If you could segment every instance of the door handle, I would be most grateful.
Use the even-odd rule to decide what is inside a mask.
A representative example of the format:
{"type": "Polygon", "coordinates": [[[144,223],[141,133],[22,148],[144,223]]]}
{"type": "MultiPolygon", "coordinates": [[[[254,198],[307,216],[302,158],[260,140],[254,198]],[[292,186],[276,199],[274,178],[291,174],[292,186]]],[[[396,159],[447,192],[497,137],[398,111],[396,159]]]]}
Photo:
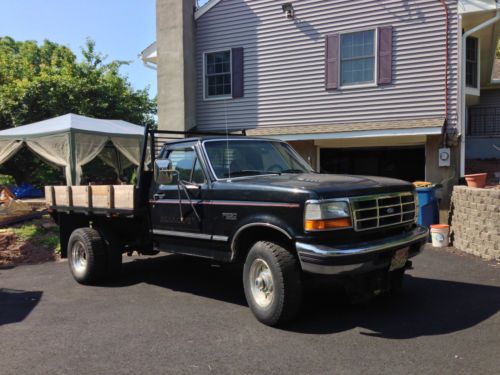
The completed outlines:
{"type": "Polygon", "coordinates": [[[165,194],[161,193],[159,194],[157,193],[153,195],[153,199],[156,200],[163,199],[165,196],[165,194]]]}

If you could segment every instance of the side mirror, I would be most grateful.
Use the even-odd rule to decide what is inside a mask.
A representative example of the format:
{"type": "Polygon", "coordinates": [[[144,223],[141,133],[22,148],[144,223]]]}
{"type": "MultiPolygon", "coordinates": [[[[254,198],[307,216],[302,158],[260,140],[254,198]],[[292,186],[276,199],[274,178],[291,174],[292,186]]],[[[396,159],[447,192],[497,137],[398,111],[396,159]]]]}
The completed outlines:
{"type": "Polygon", "coordinates": [[[172,167],[172,162],[168,159],[159,159],[155,160],[154,167],[154,179],[157,184],[162,185],[168,185],[172,183],[174,175],[176,172],[172,167]]]}

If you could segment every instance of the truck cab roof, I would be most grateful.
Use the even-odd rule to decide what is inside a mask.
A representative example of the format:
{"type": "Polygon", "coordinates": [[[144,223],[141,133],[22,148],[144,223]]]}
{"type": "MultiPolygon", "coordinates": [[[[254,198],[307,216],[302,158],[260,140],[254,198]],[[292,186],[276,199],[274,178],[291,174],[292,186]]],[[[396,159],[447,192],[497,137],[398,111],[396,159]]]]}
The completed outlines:
{"type": "Polygon", "coordinates": [[[276,139],[256,137],[240,136],[231,135],[227,136],[221,135],[212,135],[208,136],[202,136],[192,137],[175,140],[170,140],[164,143],[167,145],[182,143],[203,142],[203,141],[212,140],[210,141],[217,140],[223,141],[230,140],[238,140],[253,141],[251,140],[260,141],[268,141],[281,142],[281,140],[276,139]]]}

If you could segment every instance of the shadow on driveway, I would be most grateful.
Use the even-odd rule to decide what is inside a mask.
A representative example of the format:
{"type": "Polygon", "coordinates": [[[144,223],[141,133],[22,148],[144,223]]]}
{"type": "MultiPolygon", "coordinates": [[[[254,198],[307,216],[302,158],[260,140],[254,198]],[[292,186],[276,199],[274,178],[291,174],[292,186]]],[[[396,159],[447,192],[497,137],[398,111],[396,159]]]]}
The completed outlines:
{"type": "Polygon", "coordinates": [[[416,277],[406,275],[404,282],[404,290],[399,294],[392,297],[383,297],[376,299],[366,307],[353,306],[341,300],[324,286],[312,290],[305,298],[304,308],[301,319],[289,328],[293,331],[307,333],[332,333],[344,331],[359,327],[364,335],[393,339],[407,339],[416,337],[447,334],[472,327],[491,317],[500,310],[500,288],[498,287],[416,277]]]}
{"type": "Polygon", "coordinates": [[[26,291],[0,288],[0,326],[23,321],[31,312],[39,302],[43,293],[40,291],[26,291]]]}
{"type": "MultiPolygon", "coordinates": [[[[284,329],[291,331],[310,334],[327,334],[350,330],[357,327],[361,328],[362,334],[391,339],[407,339],[422,336],[447,334],[473,327],[497,313],[500,308],[500,288],[498,287],[409,276],[405,278],[404,291],[395,297],[381,297],[364,307],[351,305],[342,290],[330,283],[307,283],[302,312],[296,321],[284,329]]],[[[241,269],[234,266],[213,267],[207,260],[176,255],[169,255],[154,258],[137,260],[123,264],[122,280],[105,286],[110,287],[123,287],[140,283],[146,283],[168,289],[246,306],[241,277],[241,269]]]]}

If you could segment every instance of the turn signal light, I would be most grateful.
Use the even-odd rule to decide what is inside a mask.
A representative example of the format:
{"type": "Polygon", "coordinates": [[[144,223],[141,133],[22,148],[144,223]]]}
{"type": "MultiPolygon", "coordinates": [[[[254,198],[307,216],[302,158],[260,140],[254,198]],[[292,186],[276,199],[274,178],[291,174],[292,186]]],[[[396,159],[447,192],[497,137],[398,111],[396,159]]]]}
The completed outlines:
{"type": "Polygon", "coordinates": [[[315,231],[333,229],[347,228],[352,226],[351,219],[349,218],[336,218],[338,219],[318,220],[305,220],[305,230],[310,231],[315,231]]]}

